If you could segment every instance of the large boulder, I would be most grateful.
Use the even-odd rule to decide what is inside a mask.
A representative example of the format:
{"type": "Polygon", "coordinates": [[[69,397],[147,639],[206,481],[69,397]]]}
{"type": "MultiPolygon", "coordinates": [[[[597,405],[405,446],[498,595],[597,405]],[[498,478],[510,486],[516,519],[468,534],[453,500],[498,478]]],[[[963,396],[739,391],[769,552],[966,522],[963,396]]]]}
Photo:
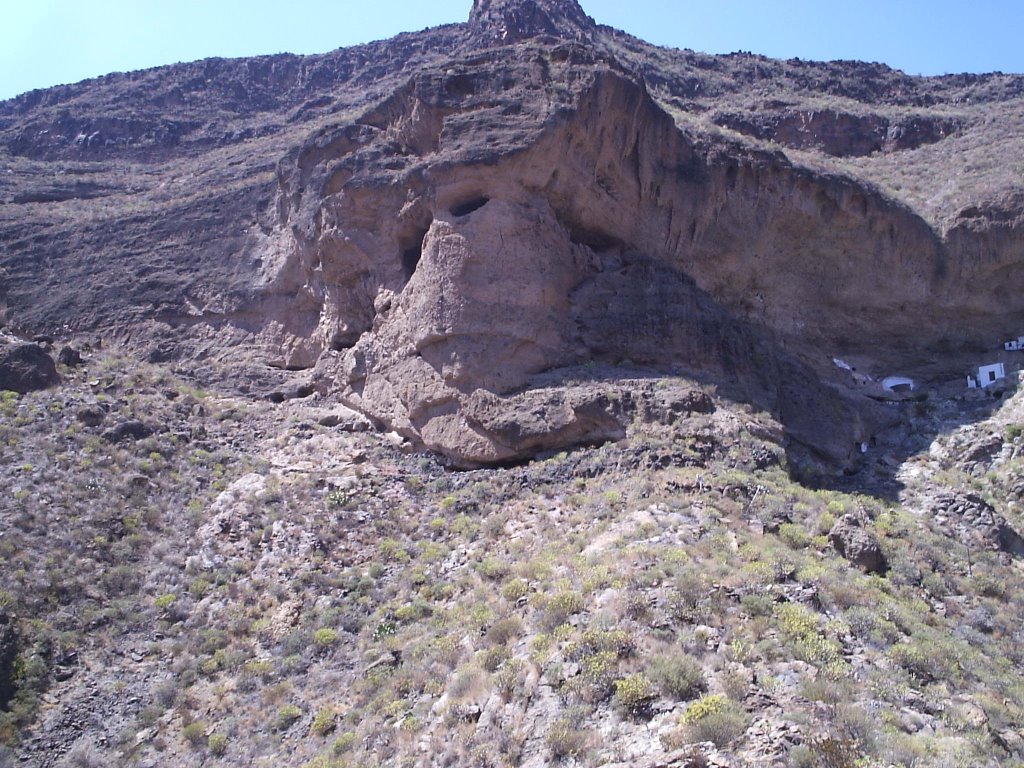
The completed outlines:
{"type": "Polygon", "coordinates": [[[9,390],[23,394],[29,392],[48,388],[57,384],[60,380],[54,361],[40,344],[14,341],[0,345],[0,390],[9,390]]]}
{"type": "Polygon", "coordinates": [[[877,573],[884,574],[888,569],[887,561],[876,537],[862,525],[861,521],[854,515],[847,514],[838,520],[829,532],[829,540],[839,554],[868,573],[877,573]]]}

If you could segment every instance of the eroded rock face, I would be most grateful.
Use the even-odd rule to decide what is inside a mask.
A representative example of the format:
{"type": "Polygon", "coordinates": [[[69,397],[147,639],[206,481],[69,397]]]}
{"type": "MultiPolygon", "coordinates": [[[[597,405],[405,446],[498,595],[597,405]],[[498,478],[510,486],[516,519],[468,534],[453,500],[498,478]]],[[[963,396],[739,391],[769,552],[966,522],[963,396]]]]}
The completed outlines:
{"type": "Polygon", "coordinates": [[[1004,552],[1015,557],[1024,557],[1024,539],[1016,529],[987,502],[976,493],[940,493],[930,500],[929,509],[937,523],[954,538],[962,541],[969,546],[980,543],[983,547],[1004,552]]]}
{"type": "Polygon", "coordinates": [[[714,116],[715,123],[742,133],[798,149],[817,149],[834,157],[859,157],[874,153],[906,150],[937,142],[955,133],[960,126],[955,119],[918,115],[896,120],[874,114],[858,115],[832,110],[770,110],[751,113],[724,112],[714,116]]]}
{"type": "MultiPolygon", "coordinates": [[[[878,427],[880,409],[820,383],[811,369],[780,347],[779,338],[834,333],[837,322],[809,331],[808,323],[820,321],[820,282],[787,279],[764,285],[772,298],[751,291],[748,259],[764,260],[739,233],[750,228],[751,200],[766,181],[790,186],[792,210],[765,212],[756,246],[776,255],[772,241],[791,240],[802,223],[802,250],[837,246],[861,252],[856,220],[827,227],[802,208],[805,192],[820,183],[822,200],[842,191],[804,177],[767,156],[726,157],[679,131],[638,84],[611,68],[581,79],[574,94],[555,94],[565,103],[522,116],[497,148],[487,111],[497,111],[489,81],[496,76],[485,68],[479,73],[420,77],[352,127],[317,137],[281,170],[280,217],[297,236],[266,282],[273,289],[318,297],[317,329],[297,345],[309,359],[332,349],[343,353],[338,363],[345,402],[463,465],[516,460],[546,448],[605,440],[623,433],[624,423],[595,406],[588,395],[533,393],[539,373],[589,362],[680,368],[721,381],[727,395],[758,403],[787,422],[792,435],[831,460],[842,462],[878,427]]],[[[927,252],[916,263],[900,265],[910,283],[930,280],[936,268],[927,252]]],[[[560,66],[595,63],[583,49],[567,47],[560,66]]],[[[514,80],[523,87],[544,85],[528,60],[514,80]]],[[[864,197],[851,215],[863,217],[885,205],[864,197]]],[[[789,249],[787,269],[798,268],[789,249]]]]}

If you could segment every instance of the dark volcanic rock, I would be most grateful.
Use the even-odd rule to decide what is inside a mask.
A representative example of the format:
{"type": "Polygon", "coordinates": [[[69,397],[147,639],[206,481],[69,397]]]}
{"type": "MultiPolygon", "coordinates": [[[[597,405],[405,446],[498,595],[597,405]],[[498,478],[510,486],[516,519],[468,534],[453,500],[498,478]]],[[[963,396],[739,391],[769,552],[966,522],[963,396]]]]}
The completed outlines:
{"type": "Polygon", "coordinates": [[[76,367],[82,365],[84,361],[79,351],[69,346],[64,346],[60,351],[58,357],[58,363],[70,367],[76,367]]]}
{"type": "Polygon", "coordinates": [[[105,418],[106,414],[104,410],[97,406],[87,406],[78,410],[75,418],[86,426],[93,427],[99,426],[105,418]]]}
{"type": "Polygon", "coordinates": [[[54,361],[42,347],[35,343],[16,342],[0,346],[0,390],[9,390],[21,393],[44,389],[56,385],[60,380],[54,361]]]}
{"type": "Polygon", "coordinates": [[[4,612],[0,612],[0,710],[5,710],[15,691],[14,668],[18,650],[18,640],[15,619],[4,612]]]}
{"type": "Polygon", "coordinates": [[[135,420],[127,420],[116,425],[102,432],[101,437],[109,442],[116,443],[122,442],[128,440],[136,440],[145,438],[149,436],[154,432],[153,428],[141,421],[135,420]]]}

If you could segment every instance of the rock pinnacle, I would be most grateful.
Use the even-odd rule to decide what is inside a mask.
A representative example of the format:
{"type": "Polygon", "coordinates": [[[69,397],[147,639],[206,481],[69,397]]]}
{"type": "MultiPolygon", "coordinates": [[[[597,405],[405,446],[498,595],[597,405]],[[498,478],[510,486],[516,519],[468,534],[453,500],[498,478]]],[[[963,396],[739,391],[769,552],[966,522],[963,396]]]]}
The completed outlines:
{"type": "Polygon", "coordinates": [[[589,38],[596,25],[592,18],[587,15],[576,0],[474,0],[469,20],[470,26],[482,36],[497,42],[514,42],[536,36],[552,36],[570,40],[580,40],[589,38]]]}

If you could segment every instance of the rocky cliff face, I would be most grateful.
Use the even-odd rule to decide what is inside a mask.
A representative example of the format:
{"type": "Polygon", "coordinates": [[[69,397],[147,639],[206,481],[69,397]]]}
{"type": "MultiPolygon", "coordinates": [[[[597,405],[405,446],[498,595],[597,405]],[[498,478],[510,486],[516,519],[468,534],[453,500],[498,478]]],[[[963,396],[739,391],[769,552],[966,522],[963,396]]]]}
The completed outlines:
{"type": "MultiPolygon", "coordinates": [[[[56,106],[106,92],[104,82],[8,102],[1,127],[15,178],[3,225],[8,302],[20,323],[42,324],[71,320],[54,288],[70,275],[99,291],[95,274],[116,249],[125,270],[99,299],[76,297],[79,327],[112,330],[149,344],[157,355],[236,357],[257,349],[273,367],[316,370],[319,388],[462,465],[519,460],[544,449],[608,440],[622,431],[610,389],[600,383],[635,370],[688,373],[780,417],[794,439],[839,464],[892,420],[833,369],[828,358],[839,354],[875,374],[906,371],[999,339],[1023,312],[1021,207],[1002,189],[942,227],[855,177],[807,167],[774,148],[715,133],[710,124],[681,119],[679,97],[689,93],[691,116],[706,112],[705,93],[726,93],[730,61],[681,55],[654,78],[652,65],[667,55],[596,25],[573,0],[476,0],[468,23],[318,58],[206,64],[240,87],[185,85],[195,64],[139,76],[162,84],[150,100],[156,112],[196,101],[209,116],[231,110],[237,119],[217,137],[214,125],[129,124],[114,116],[100,126],[56,106]],[[94,182],[40,182],[45,163],[93,161],[94,182]],[[151,166],[126,182],[101,163],[116,157],[144,158],[151,166]],[[74,230],[72,245],[53,245],[56,234],[74,230]],[[41,287],[51,298],[32,302],[41,287]]],[[[753,137],[837,157],[903,152],[971,133],[971,119],[957,115],[862,115],[789,106],[755,113],[711,111],[711,121],[753,137]]],[[[882,101],[896,99],[889,74],[871,69],[851,95],[876,87],[882,101]]],[[[971,86],[1016,91],[1007,78],[971,86]]],[[[788,82],[766,64],[755,76],[788,82]]],[[[814,84],[793,78],[793,94],[814,84]]]]}

